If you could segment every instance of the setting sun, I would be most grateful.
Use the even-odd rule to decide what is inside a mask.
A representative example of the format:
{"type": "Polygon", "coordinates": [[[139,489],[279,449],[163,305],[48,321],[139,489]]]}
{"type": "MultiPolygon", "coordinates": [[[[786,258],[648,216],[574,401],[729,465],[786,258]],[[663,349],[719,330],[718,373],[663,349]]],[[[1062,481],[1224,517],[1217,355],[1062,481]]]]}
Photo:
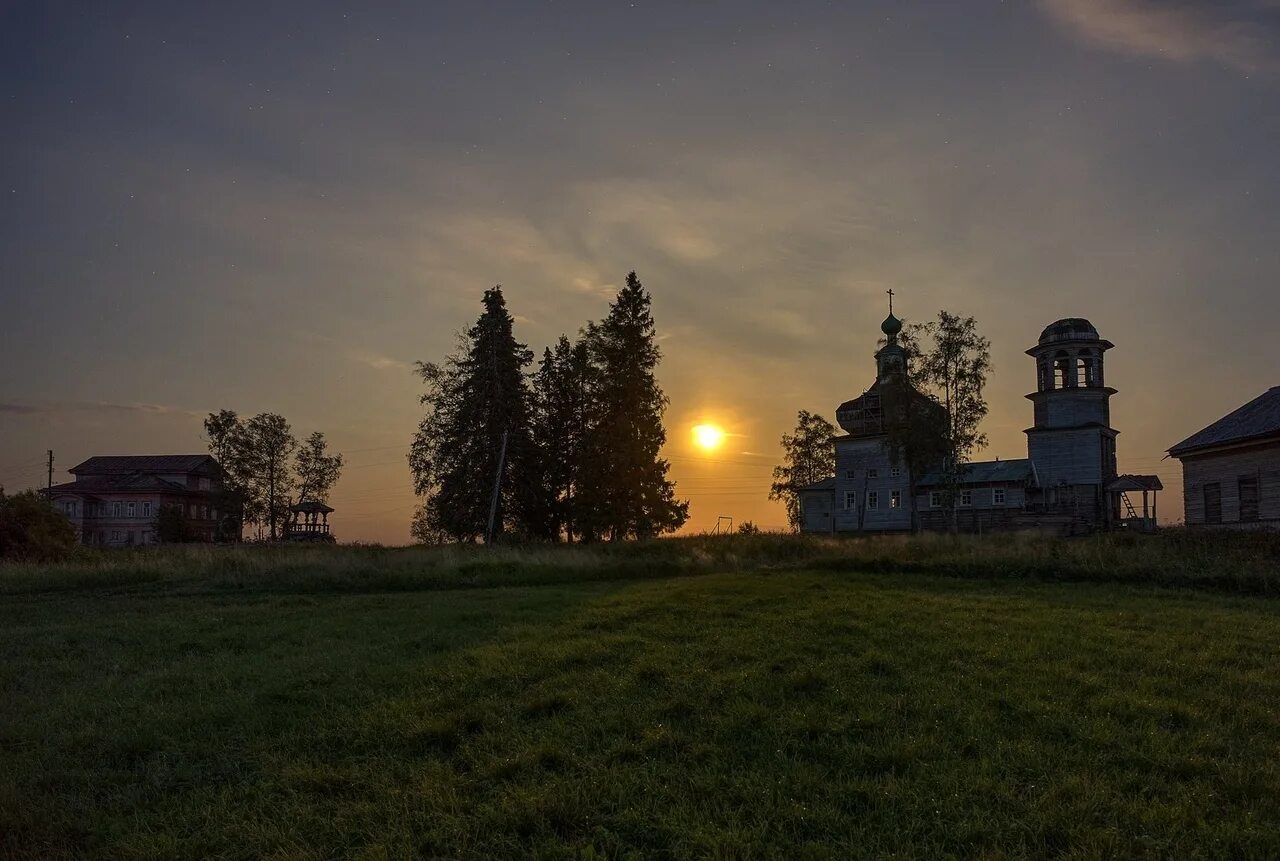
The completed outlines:
{"type": "Polygon", "coordinates": [[[705,450],[710,451],[717,449],[724,441],[725,433],[720,427],[710,424],[701,424],[693,427],[692,431],[693,439],[697,446],[705,450]]]}

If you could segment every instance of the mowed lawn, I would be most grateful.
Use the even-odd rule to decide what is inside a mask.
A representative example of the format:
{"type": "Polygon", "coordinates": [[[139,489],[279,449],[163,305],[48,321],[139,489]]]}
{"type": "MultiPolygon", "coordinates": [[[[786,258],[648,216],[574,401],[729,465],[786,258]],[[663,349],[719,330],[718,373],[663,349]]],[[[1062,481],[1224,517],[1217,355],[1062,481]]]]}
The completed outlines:
{"type": "Polygon", "coordinates": [[[0,599],[0,856],[218,857],[774,857],[803,858],[985,856],[1280,856],[1280,603],[1266,599],[1111,585],[962,580],[910,575],[787,572],[531,587],[350,595],[76,592],[0,599]]]}

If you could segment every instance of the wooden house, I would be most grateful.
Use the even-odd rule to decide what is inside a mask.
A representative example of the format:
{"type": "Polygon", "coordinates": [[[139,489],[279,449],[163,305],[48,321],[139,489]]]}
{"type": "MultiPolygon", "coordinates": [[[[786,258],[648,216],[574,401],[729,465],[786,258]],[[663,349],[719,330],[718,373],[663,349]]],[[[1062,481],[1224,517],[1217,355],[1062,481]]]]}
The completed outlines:
{"type": "Polygon", "coordinates": [[[1170,448],[1168,453],[1180,461],[1183,467],[1185,523],[1189,526],[1253,528],[1280,525],[1280,386],[1276,386],[1224,417],[1170,448]]]}
{"type": "Polygon", "coordinates": [[[84,544],[103,546],[120,546],[151,543],[154,539],[154,522],[162,506],[180,507],[196,540],[212,541],[221,533],[226,537],[238,537],[238,531],[232,536],[218,509],[224,473],[218,463],[209,454],[188,455],[94,456],[69,470],[76,480],[52,486],[46,492],[54,506],[65,514],[84,544]]]}

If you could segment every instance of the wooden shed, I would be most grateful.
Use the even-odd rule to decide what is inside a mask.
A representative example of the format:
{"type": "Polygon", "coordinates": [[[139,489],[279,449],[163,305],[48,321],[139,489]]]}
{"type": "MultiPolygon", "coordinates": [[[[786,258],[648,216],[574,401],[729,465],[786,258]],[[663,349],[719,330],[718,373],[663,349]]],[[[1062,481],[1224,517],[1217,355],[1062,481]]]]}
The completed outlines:
{"type": "Polygon", "coordinates": [[[1280,386],[1276,386],[1248,403],[1169,449],[1169,454],[1183,463],[1185,520],[1187,526],[1274,527],[1280,525],[1280,386]]]}

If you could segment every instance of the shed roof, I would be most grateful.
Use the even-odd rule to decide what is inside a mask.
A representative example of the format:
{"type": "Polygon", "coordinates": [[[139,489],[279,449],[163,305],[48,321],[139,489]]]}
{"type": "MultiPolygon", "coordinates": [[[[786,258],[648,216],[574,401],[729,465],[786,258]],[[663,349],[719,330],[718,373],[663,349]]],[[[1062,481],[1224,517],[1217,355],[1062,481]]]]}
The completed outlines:
{"type": "Polygon", "coordinates": [[[1123,474],[1107,485],[1106,490],[1112,492],[1143,491],[1159,491],[1164,489],[1160,478],[1156,475],[1123,474]]]}
{"type": "Polygon", "coordinates": [[[1212,447],[1280,435],[1280,386],[1275,386],[1253,400],[1170,448],[1169,454],[1179,457],[1212,447]]]}
{"type": "Polygon", "coordinates": [[[219,468],[217,463],[209,454],[188,454],[186,455],[150,455],[98,456],[92,457],[68,470],[71,474],[101,475],[126,474],[135,472],[180,473],[201,471],[216,472],[219,468]]]}
{"type": "MultiPolygon", "coordinates": [[[[1029,458],[968,463],[960,480],[961,484],[1007,483],[1028,481],[1034,478],[1034,468],[1029,458]]],[[[946,477],[942,469],[933,469],[926,473],[919,482],[919,486],[940,486],[946,483],[946,477]]]]}

